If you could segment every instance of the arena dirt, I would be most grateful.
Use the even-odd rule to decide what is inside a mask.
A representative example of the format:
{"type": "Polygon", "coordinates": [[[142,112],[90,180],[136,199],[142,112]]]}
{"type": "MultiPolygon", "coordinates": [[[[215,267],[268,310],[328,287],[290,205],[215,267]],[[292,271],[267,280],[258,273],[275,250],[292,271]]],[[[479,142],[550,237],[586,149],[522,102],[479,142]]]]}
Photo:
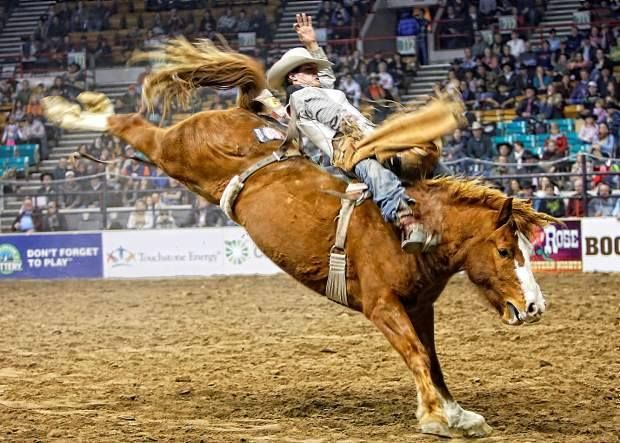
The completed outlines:
{"type": "MultiPolygon", "coordinates": [[[[366,319],[309,292],[287,277],[147,281],[0,282],[0,441],[173,442],[429,442],[440,440],[416,433],[415,398],[413,379],[398,355],[366,319]]],[[[552,306],[543,321],[530,327],[507,327],[480,300],[465,279],[455,278],[438,302],[437,338],[439,353],[450,388],[463,406],[483,414],[495,431],[488,442],[617,442],[620,425],[620,275],[579,275],[541,276],[540,281],[552,306]]]]}

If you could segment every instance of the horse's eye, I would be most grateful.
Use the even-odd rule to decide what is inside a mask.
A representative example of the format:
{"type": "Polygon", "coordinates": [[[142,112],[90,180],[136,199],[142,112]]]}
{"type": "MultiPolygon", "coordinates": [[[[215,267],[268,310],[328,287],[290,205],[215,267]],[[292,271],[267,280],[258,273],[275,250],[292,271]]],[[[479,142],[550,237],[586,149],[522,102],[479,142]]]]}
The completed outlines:
{"type": "Polygon", "coordinates": [[[510,250],[504,248],[500,248],[499,250],[498,248],[498,252],[500,256],[500,257],[505,258],[509,258],[511,254],[510,255],[510,250]]]}

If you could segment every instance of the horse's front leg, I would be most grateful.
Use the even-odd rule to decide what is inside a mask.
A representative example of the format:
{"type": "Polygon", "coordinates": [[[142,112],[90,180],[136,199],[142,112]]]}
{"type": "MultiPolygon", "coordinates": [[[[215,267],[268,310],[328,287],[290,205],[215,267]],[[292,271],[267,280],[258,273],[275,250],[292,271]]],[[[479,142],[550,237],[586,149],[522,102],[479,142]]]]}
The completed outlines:
{"type": "MultiPolygon", "coordinates": [[[[434,333],[434,308],[432,304],[408,312],[410,320],[429,358],[431,378],[440,399],[443,411],[447,419],[451,436],[482,437],[489,435],[492,429],[481,415],[464,409],[454,400],[445,383],[435,348],[434,333]]],[[[424,413],[418,409],[418,418],[424,413]]]]}
{"type": "Polygon", "coordinates": [[[386,293],[378,298],[374,304],[365,311],[365,315],[376,325],[402,357],[413,374],[418,396],[418,403],[417,416],[422,432],[448,437],[453,435],[450,429],[450,422],[446,409],[446,402],[443,395],[434,382],[431,374],[431,359],[424,345],[414,327],[404,307],[399,299],[391,293],[386,293]]]}

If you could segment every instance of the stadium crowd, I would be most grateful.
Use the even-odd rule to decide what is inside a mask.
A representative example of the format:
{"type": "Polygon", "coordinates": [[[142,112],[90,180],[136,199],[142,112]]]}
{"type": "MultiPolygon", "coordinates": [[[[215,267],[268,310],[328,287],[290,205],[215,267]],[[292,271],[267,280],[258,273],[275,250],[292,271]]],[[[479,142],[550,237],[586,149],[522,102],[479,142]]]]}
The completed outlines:
{"type": "MultiPolygon", "coordinates": [[[[604,24],[586,30],[573,27],[569,36],[561,39],[552,28],[545,39],[531,37],[531,28],[505,35],[496,30],[497,17],[509,10],[516,14],[518,25],[536,25],[542,16],[544,2],[480,1],[476,9],[463,0],[455,0],[440,4],[433,21],[420,9],[402,11],[396,32],[400,35],[417,35],[419,57],[394,54],[375,54],[371,57],[327,45],[325,49],[337,75],[337,85],[353,103],[379,123],[395,109],[402,93],[414,82],[419,63],[425,63],[427,30],[468,35],[463,57],[454,61],[446,79],[438,87],[459,90],[473,119],[470,128],[459,129],[444,140],[443,159],[456,173],[479,175],[511,195],[533,199],[537,209],[555,216],[582,216],[585,212],[581,198],[583,187],[582,177],[550,178],[543,174],[558,172],[580,172],[584,165],[589,172],[619,171],[620,91],[613,68],[620,63],[620,29],[604,24]],[[514,122],[522,122],[522,134],[541,135],[534,144],[503,134],[500,124],[485,122],[481,115],[492,110],[514,110],[514,122]],[[456,17],[464,23],[455,30],[445,24],[456,17]],[[503,178],[524,173],[540,174],[534,178],[503,178]],[[566,118],[577,117],[569,128],[559,123],[566,118]],[[491,38],[486,41],[483,30],[492,29],[491,38]]],[[[106,228],[144,229],[161,227],[226,225],[231,223],[219,209],[183,190],[160,170],[135,161],[133,147],[104,134],[76,150],[115,163],[104,165],[66,158],[61,158],[53,172],[41,174],[41,189],[26,198],[12,228],[19,231],[66,229],[60,209],[134,207],[125,227],[112,220],[106,228]],[[191,205],[190,215],[179,220],[169,208],[181,205],[191,205]]],[[[49,127],[46,132],[39,99],[46,95],[61,95],[73,100],[86,86],[86,71],[74,62],[48,87],[12,79],[0,81],[0,102],[14,105],[2,135],[2,144],[30,142],[40,144],[42,160],[49,156],[48,140],[59,137],[49,127]]],[[[87,8],[80,2],[74,10],[65,2],[52,7],[41,20],[33,39],[26,39],[22,51],[27,60],[54,66],[46,53],[73,50],[69,33],[106,30],[115,7],[98,2],[87,8]]],[[[260,8],[254,8],[250,18],[242,9],[237,15],[228,7],[218,18],[206,7],[197,30],[199,36],[213,37],[212,32],[229,33],[259,29],[267,40],[271,34],[260,8]]],[[[146,41],[134,34],[125,49],[143,48],[148,38],[190,33],[181,12],[203,6],[199,1],[176,2],[146,1],[145,11],[167,12],[167,20],[146,30],[146,41]]],[[[362,23],[370,2],[324,1],[317,17],[320,26],[331,27],[330,38],[341,38],[340,29],[362,23]]],[[[588,210],[591,216],[620,216],[620,200],[611,193],[620,187],[618,176],[596,175],[587,181],[587,192],[591,193],[588,210]]],[[[234,102],[234,91],[199,90],[188,111],[225,108],[234,102]]],[[[125,93],[113,102],[116,112],[139,111],[141,84],[151,68],[147,67],[125,93]]],[[[96,56],[108,54],[103,40],[100,45],[82,47],[96,56]]],[[[281,52],[261,53],[268,67],[281,52]]],[[[146,117],[156,124],[163,118],[157,108],[146,117]]],[[[611,19],[620,13],[619,0],[610,4],[611,19]]]]}

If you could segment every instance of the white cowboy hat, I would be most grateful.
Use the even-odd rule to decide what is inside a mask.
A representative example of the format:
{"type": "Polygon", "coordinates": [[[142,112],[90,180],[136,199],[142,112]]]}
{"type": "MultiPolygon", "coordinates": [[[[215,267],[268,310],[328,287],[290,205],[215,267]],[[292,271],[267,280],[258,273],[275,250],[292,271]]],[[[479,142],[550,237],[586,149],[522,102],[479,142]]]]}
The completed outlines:
{"type": "Polygon", "coordinates": [[[311,63],[317,65],[319,70],[327,68],[332,65],[328,60],[320,59],[313,57],[307,49],[301,47],[297,47],[289,50],[270,68],[267,74],[267,78],[269,85],[272,89],[277,89],[281,88],[288,74],[293,70],[302,65],[311,63]]]}
{"type": "Polygon", "coordinates": [[[474,130],[478,130],[483,129],[482,125],[477,121],[475,121],[472,125],[471,129],[474,130]]]}

